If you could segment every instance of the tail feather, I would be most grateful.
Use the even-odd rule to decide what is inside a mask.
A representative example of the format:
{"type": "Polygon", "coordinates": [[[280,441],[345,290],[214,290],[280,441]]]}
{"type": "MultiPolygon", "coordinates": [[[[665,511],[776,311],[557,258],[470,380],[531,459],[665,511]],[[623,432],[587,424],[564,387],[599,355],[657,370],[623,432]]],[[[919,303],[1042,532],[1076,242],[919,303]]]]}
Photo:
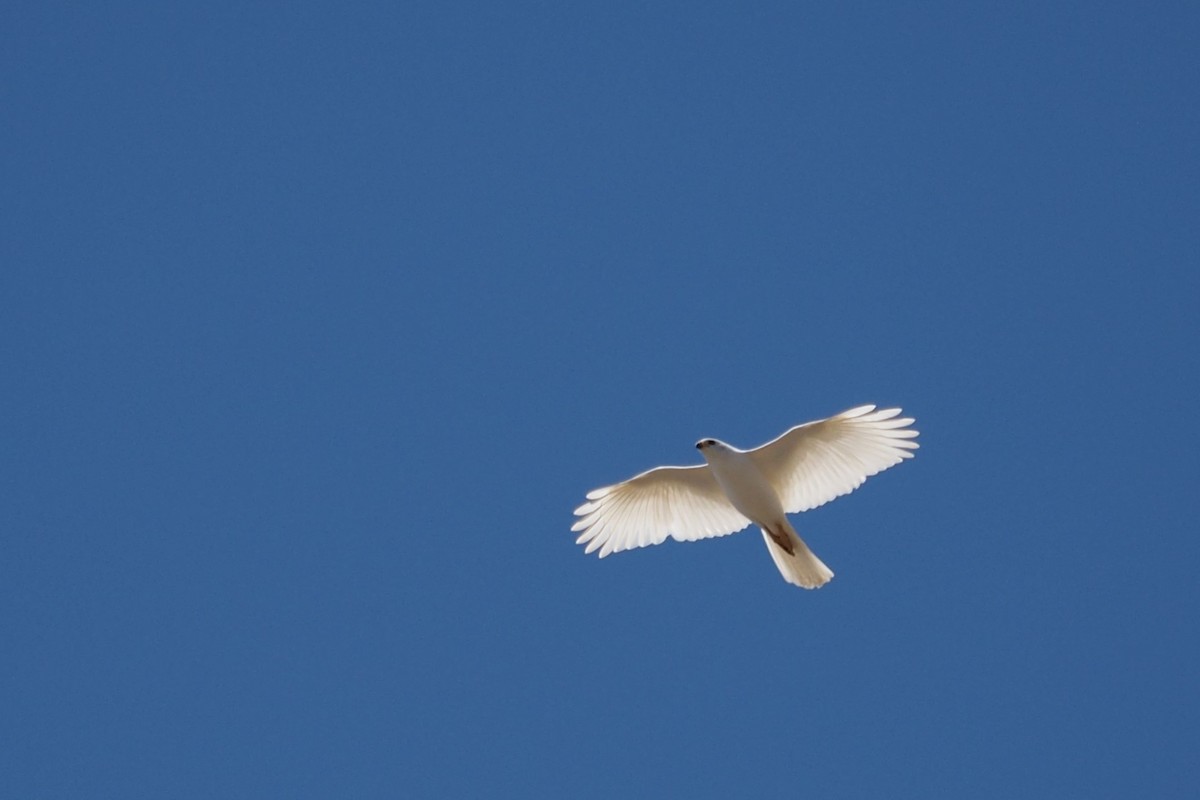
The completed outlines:
{"type": "Polygon", "coordinates": [[[813,553],[796,533],[789,522],[785,520],[781,525],[773,526],[770,532],[765,527],[762,531],[767,548],[781,574],[788,583],[808,589],[814,589],[822,586],[834,577],[834,573],[813,553]],[[791,554],[773,539],[785,539],[791,543],[791,554]]]}

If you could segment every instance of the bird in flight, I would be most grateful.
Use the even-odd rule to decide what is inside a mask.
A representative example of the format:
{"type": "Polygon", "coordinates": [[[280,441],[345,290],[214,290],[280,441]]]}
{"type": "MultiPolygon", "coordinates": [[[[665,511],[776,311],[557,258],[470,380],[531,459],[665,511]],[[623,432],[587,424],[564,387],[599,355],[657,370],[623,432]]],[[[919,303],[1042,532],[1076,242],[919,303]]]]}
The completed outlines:
{"type": "Polygon", "coordinates": [[[862,405],[825,419],[796,426],[772,441],[751,450],[742,450],[715,439],[705,438],[696,443],[706,463],[687,467],[664,466],[651,469],[623,482],[591,491],[574,513],[579,518],[572,527],[587,554],[599,550],[599,556],[663,542],[669,536],[679,542],[728,535],[755,523],[761,530],[771,557],[787,583],[811,589],[825,585],[834,575],[797,534],[786,515],[813,509],[856,489],[868,478],[913,456],[918,446],[912,418],[900,417],[901,408],[878,409],[873,405],[862,405]]]}

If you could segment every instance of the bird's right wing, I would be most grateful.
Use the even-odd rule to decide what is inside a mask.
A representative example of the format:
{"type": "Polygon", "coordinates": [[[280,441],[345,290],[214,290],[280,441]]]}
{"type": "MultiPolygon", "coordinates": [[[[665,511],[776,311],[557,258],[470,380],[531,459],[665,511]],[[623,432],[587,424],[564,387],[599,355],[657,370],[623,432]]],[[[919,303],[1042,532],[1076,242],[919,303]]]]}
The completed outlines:
{"type": "Polygon", "coordinates": [[[661,467],[650,470],[623,482],[591,491],[586,496],[588,501],[574,511],[579,518],[572,527],[572,532],[581,532],[576,543],[587,544],[585,552],[591,553],[598,549],[601,559],[611,553],[663,542],[669,536],[679,542],[726,535],[740,530],[750,524],[749,520],[732,507],[706,464],[688,467],[661,467]]]}

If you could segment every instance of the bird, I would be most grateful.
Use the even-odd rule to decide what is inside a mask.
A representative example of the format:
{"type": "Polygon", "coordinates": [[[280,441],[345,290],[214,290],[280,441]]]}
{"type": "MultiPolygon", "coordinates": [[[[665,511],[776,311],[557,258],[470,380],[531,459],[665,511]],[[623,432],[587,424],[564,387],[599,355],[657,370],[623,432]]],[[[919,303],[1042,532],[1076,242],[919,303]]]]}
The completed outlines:
{"type": "Polygon", "coordinates": [[[878,409],[873,405],[859,405],[828,418],[799,425],[757,448],[742,450],[714,438],[704,438],[695,443],[706,463],[692,466],[660,466],[641,473],[625,481],[590,491],[574,513],[578,517],[571,529],[588,554],[598,551],[600,559],[617,552],[664,542],[668,538],[685,541],[724,536],[757,524],[776,567],[789,584],[808,589],[820,588],[834,578],[834,573],[813,553],[788,520],[787,514],[810,510],[856,490],[868,478],[914,456],[918,431],[911,427],[915,419],[901,416],[901,408],[878,409]]]}

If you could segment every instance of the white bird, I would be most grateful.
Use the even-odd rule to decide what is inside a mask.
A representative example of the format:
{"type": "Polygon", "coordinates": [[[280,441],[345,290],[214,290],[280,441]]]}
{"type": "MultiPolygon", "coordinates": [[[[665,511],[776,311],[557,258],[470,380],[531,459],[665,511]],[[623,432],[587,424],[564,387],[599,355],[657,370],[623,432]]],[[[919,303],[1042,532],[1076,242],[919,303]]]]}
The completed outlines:
{"type": "Polygon", "coordinates": [[[909,427],[915,419],[900,416],[901,408],[876,410],[874,405],[861,405],[824,420],[799,425],[758,448],[743,451],[710,437],[696,443],[707,464],[684,467],[665,466],[652,469],[623,482],[591,491],[574,513],[580,517],[572,527],[587,554],[599,550],[599,556],[662,542],[669,536],[680,542],[732,534],[753,523],[759,526],[773,560],[787,582],[805,588],[818,588],[833,578],[833,572],[813,554],[791,525],[786,514],[810,510],[857,489],[868,478],[915,455],[917,431],[909,427]]]}

